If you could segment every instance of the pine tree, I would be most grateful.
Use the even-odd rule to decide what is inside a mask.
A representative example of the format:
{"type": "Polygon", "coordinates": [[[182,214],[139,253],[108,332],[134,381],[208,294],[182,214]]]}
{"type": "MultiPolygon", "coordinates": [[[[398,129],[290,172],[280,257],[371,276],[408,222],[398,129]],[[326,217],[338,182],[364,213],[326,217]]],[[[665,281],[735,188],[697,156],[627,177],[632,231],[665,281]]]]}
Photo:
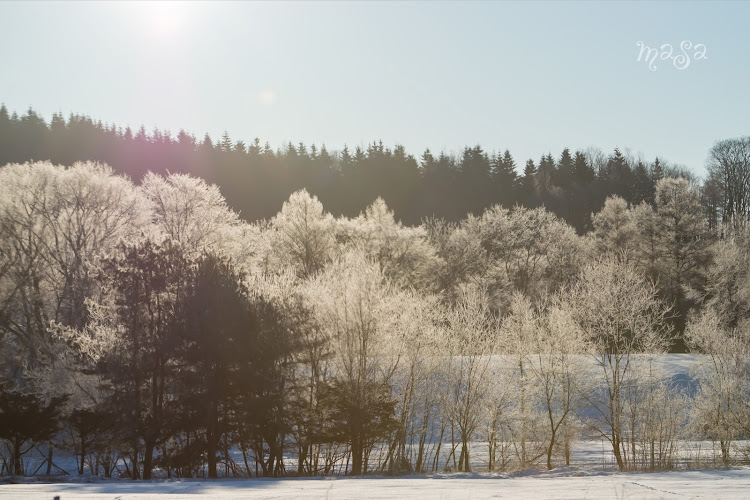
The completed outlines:
{"type": "Polygon", "coordinates": [[[133,479],[140,477],[138,457],[143,456],[143,479],[150,479],[154,465],[154,452],[170,435],[170,421],[175,418],[174,406],[168,397],[169,388],[176,383],[174,356],[175,337],[185,316],[180,307],[180,298],[190,275],[188,265],[179,247],[168,242],[160,246],[147,240],[131,244],[122,243],[117,254],[103,262],[102,271],[107,287],[115,297],[112,306],[112,320],[121,326],[121,336],[115,339],[105,359],[99,366],[102,376],[112,385],[110,404],[118,418],[118,426],[122,430],[125,441],[131,448],[133,479]]]}
{"type": "Polygon", "coordinates": [[[610,191],[622,197],[631,204],[633,201],[633,174],[630,166],[618,148],[616,147],[612,156],[608,159],[605,170],[600,175],[609,186],[610,191]]]}
{"type": "Polygon", "coordinates": [[[476,215],[481,214],[483,210],[491,204],[491,199],[492,187],[491,182],[492,176],[489,158],[479,145],[473,148],[465,147],[459,168],[460,174],[460,183],[464,212],[472,213],[476,215]]]}
{"type": "Polygon", "coordinates": [[[67,397],[57,397],[45,402],[35,395],[3,390],[0,393],[0,438],[10,453],[9,470],[11,475],[21,476],[25,475],[22,457],[38,445],[51,439],[56,435],[59,429],[60,419],[67,397]]]}
{"type": "Polygon", "coordinates": [[[551,153],[550,153],[541,157],[536,174],[536,185],[538,193],[543,199],[552,191],[555,172],[555,163],[551,153]]]}
{"type": "Polygon", "coordinates": [[[644,201],[652,205],[654,201],[654,196],[655,186],[646,167],[640,160],[633,171],[633,197],[632,204],[638,204],[644,201]]]}
{"type": "Polygon", "coordinates": [[[498,202],[507,207],[514,205],[516,201],[515,195],[517,179],[517,174],[515,168],[515,162],[509,150],[506,149],[502,157],[498,154],[494,159],[493,164],[492,176],[495,192],[494,202],[498,202]]]}
{"type": "Polygon", "coordinates": [[[658,157],[657,157],[652,165],[651,170],[651,177],[654,184],[663,178],[664,178],[664,171],[661,163],[658,157]]]}
{"type": "Polygon", "coordinates": [[[567,190],[572,182],[573,182],[575,165],[572,157],[571,156],[569,148],[565,148],[562,153],[558,163],[555,178],[555,184],[565,190],[567,190]]]}
{"type": "Polygon", "coordinates": [[[227,131],[224,132],[218,145],[217,146],[219,150],[226,153],[232,151],[232,141],[227,131]]]}
{"type": "Polygon", "coordinates": [[[593,168],[588,162],[584,153],[576,150],[573,171],[573,180],[579,185],[584,186],[590,184],[595,178],[595,173],[593,168]]]}
{"type": "Polygon", "coordinates": [[[252,160],[257,160],[261,155],[262,147],[261,149],[260,141],[257,136],[253,141],[253,143],[249,146],[248,151],[249,155],[252,160]]]}
{"type": "Polygon", "coordinates": [[[537,187],[536,184],[537,170],[533,160],[529,159],[525,165],[523,175],[519,182],[521,201],[526,207],[534,207],[538,205],[537,187]]]}
{"type": "Polygon", "coordinates": [[[351,154],[347,145],[345,144],[340,157],[340,169],[342,173],[345,173],[352,169],[354,165],[354,159],[351,154]]]}
{"type": "Polygon", "coordinates": [[[427,148],[422,155],[420,159],[420,164],[422,171],[424,175],[433,175],[435,168],[435,159],[431,152],[429,148],[427,148]]]}

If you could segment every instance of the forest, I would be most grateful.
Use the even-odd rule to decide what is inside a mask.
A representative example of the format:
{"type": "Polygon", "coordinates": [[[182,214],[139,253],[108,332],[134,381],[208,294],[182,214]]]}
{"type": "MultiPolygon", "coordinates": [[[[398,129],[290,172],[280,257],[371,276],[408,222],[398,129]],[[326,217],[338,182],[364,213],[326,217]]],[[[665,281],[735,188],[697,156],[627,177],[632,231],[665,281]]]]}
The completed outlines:
{"type": "Polygon", "coordinates": [[[675,469],[683,443],[708,440],[719,447],[718,465],[728,465],[746,456],[750,421],[750,137],[718,140],[708,153],[707,178],[701,181],[679,166],[634,159],[616,149],[610,156],[591,149],[528,161],[521,176],[510,152],[488,154],[479,146],[464,149],[461,158],[426,152],[417,160],[399,146],[336,151],[291,144],[274,152],[267,144],[197,140],[182,131],[174,141],[167,132],[123,131],[77,116],[54,116],[49,126],[32,110],[21,117],[0,111],[0,225],[0,475],[56,474],[55,449],[75,454],[77,473],[131,478],[313,475],[471,471],[479,442],[490,472],[574,464],[573,444],[592,435],[608,444],[619,470],[675,469]],[[660,371],[657,361],[671,351],[695,353],[694,385],[680,386],[660,371]],[[45,454],[46,471],[29,470],[29,456],[45,454]]]}
{"type": "MultiPolygon", "coordinates": [[[[410,226],[420,225],[425,218],[435,217],[457,223],[470,214],[477,216],[492,205],[499,204],[509,208],[519,205],[529,208],[544,206],[582,234],[591,230],[591,214],[600,210],[609,195],[618,195],[634,206],[644,201],[654,205],[655,182],[664,176],[683,177],[695,184],[699,181],[687,167],[673,164],[661,158],[650,158],[617,148],[608,154],[592,146],[574,151],[568,147],[555,157],[550,151],[536,160],[517,161],[507,148],[488,153],[478,144],[457,153],[424,151],[417,159],[398,144],[389,148],[380,141],[351,149],[345,144],[341,150],[328,150],[325,145],[285,144],[276,149],[256,138],[253,142],[233,141],[226,132],[216,141],[207,134],[200,140],[181,129],[174,139],[170,132],[155,129],[149,133],[142,125],[137,131],[106,124],[74,113],[66,119],[59,113],[54,114],[48,123],[31,108],[21,117],[0,104],[0,165],[34,160],[69,166],[78,161],[102,162],[139,183],[147,172],[191,174],[219,187],[229,206],[245,221],[253,222],[273,217],[293,192],[303,188],[318,198],[332,215],[356,217],[380,196],[403,224],[410,226]]],[[[704,193],[718,202],[717,194],[713,188],[704,193]]]]}

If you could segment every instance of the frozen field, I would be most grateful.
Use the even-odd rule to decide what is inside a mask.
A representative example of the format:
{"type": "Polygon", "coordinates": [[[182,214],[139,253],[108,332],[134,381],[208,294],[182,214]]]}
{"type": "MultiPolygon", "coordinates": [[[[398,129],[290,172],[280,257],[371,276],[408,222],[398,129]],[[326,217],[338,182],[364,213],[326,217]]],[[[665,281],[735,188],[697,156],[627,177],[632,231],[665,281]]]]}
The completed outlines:
{"type": "Polygon", "coordinates": [[[191,499],[197,496],[222,500],[246,498],[259,499],[312,498],[341,499],[367,498],[380,499],[423,498],[454,499],[512,498],[548,499],[656,499],[697,498],[741,499],[750,497],[750,468],[743,467],[726,470],[700,470],[656,473],[589,473],[573,468],[564,469],[548,472],[524,472],[508,475],[439,475],[428,477],[416,477],[386,478],[382,477],[227,480],[208,481],[200,480],[185,480],[145,482],[115,481],[87,483],[33,483],[0,485],[0,497],[4,500],[51,500],[57,495],[62,500],[82,499],[91,500],[98,499],[141,500],[166,497],[191,499]]]}
{"type": "MultiPolygon", "coordinates": [[[[44,482],[41,478],[24,478],[22,484],[7,484],[8,478],[0,479],[0,500],[51,500],[58,495],[61,500],[128,499],[178,498],[193,499],[200,497],[222,500],[246,498],[269,499],[370,499],[432,498],[441,499],[525,498],[532,499],[662,499],[695,498],[740,499],[750,498],[750,467],[735,467],[728,469],[701,469],[651,473],[614,473],[615,462],[608,444],[593,440],[575,442],[573,455],[575,466],[558,468],[552,471],[524,471],[511,473],[439,474],[424,476],[388,477],[370,476],[362,478],[333,477],[270,479],[223,479],[212,481],[196,479],[140,481],[120,480],[104,480],[90,477],[60,476],[55,483],[44,482]]],[[[719,451],[713,442],[680,442],[678,456],[701,467],[715,465],[719,451]]],[[[672,355],[664,365],[666,375],[686,388],[690,383],[689,369],[696,357],[687,355],[672,355]]],[[[472,442],[472,466],[481,471],[487,468],[486,443],[472,442]]],[[[54,462],[75,475],[75,458],[58,449],[54,462]]],[[[34,471],[41,465],[43,453],[29,456],[29,468],[34,471]]],[[[739,458],[748,447],[748,442],[737,442],[735,452],[739,458]]],[[[293,471],[296,462],[288,456],[287,467],[293,471]]]]}

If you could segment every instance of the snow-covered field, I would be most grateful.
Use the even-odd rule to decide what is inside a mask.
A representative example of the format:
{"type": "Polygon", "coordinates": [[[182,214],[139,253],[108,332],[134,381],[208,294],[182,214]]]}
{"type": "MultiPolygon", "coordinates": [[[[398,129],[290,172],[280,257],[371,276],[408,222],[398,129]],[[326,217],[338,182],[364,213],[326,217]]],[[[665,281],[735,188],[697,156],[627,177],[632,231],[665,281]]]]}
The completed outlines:
{"type": "MultiPolygon", "coordinates": [[[[349,499],[354,498],[436,498],[441,499],[524,498],[596,499],[601,498],[632,499],[653,498],[750,498],[750,467],[736,467],[729,469],[701,469],[651,473],[621,473],[613,471],[616,466],[608,444],[597,440],[585,439],[574,444],[573,457],[575,466],[558,468],[552,471],[523,471],[506,474],[437,474],[425,476],[388,477],[370,476],[360,478],[332,477],[269,479],[223,479],[211,481],[196,479],[142,481],[114,480],[75,476],[75,456],[62,450],[56,450],[55,463],[71,474],[57,477],[53,483],[40,478],[27,477],[19,484],[8,484],[9,478],[0,479],[0,500],[51,500],[58,495],[61,500],[78,499],[147,499],[163,497],[195,499],[197,495],[222,500],[241,498],[311,498],[349,499]]],[[[695,467],[709,467],[718,464],[719,451],[715,442],[681,442],[676,456],[695,467]]],[[[692,355],[669,355],[664,364],[665,375],[687,389],[691,384],[690,369],[696,357],[692,355]]],[[[472,443],[472,467],[479,471],[487,469],[487,443],[477,441],[472,443]]],[[[43,463],[44,453],[28,456],[30,470],[35,470],[43,463]]],[[[734,455],[744,458],[749,442],[735,442],[734,455]]],[[[291,456],[287,458],[287,467],[294,470],[294,460],[291,456]]]]}
{"type": "Polygon", "coordinates": [[[312,498],[341,499],[400,499],[407,498],[464,499],[499,498],[594,499],[606,498],[621,499],[648,499],[697,498],[742,499],[750,497],[750,468],[744,467],[725,470],[699,470],[653,473],[593,473],[573,468],[564,468],[549,472],[526,471],[508,475],[444,475],[399,477],[271,479],[231,480],[184,480],[141,482],[122,481],[102,481],[90,483],[33,483],[0,485],[0,497],[4,500],[51,500],[57,495],[62,500],[82,499],[91,500],[97,499],[142,500],[162,497],[193,499],[198,495],[213,499],[225,500],[244,498],[261,499],[312,498]]]}

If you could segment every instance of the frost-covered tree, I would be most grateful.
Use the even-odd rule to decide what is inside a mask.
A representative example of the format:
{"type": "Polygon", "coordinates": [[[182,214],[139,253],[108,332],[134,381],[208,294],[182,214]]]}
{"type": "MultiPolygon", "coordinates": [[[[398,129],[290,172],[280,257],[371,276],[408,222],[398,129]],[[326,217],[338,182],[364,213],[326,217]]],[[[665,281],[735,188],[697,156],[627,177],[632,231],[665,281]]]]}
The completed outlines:
{"type": "Polygon", "coordinates": [[[530,467],[546,454],[547,467],[551,469],[553,454],[560,448],[567,464],[570,463],[571,445],[575,432],[574,415],[581,405],[582,397],[588,390],[586,365],[583,356],[588,350],[588,345],[583,333],[569,311],[559,305],[557,299],[547,299],[538,307],[534,307],[529,299],[517,292],[511,302],[510,313],[503,319],[501,351],[510,373],[507,384],[512,391],[512,399],[516,403],[507,413],[510,434],[520,468],[530,467]]]}
{"type": "Polygon", "coordinates": [[[518,291],[512,297],[509,314],[502,321],[501,350],[507,354],[508,368],[511,372],[510,382],[514,399],[516,403],[508,422],[519,466],[524,469],[532,466],[545,452],[546,439],[540,439],[545,433],[542,425],[543,421],[539,410],[540,394],[541,388],[539,384],[541,380],[537,378],[531,368],[538,348],[535,339],[542,327],[542,322],[538,313],[533,307],[530,300],[518,291]]]}
{"type": "Polygon", "coordinates": [[[693,299],[701,302],[704,310],[715,311],[716,315],[722,320],[722,324],[725,329],[733,329],[750,318],[750,228],[738,228],[732,237],[717,241],[711,248],[713,259],[706,272],[705,290],[693,290],[691,294],[693,299]]]}
{"type": "Polygon", "coordinates": [[[414,287],[418,289],[434,290],[436,286],[435,279],[435,272],[438,266],[438,260],[434,250],[429,244],[425,230],[421,227],[405,227],[399,222],[395,220],[393,212],[389,210],[382,198],[377,198],[366,210],[363,214],[354,219],[342,219],[338,221],[337,234],[339,239],[365,253],[379,264],[383,273],[392,281],[404,287],[414,287]]]}
{"type": "Polygon", "coordinates": [[[171,174],[165,177],[149,172],[142,181],[140,190],[148,201],[153,227],[151,231],[155,232],[157,238],[167,238],[181,245],[187,255],[193,258],[205,250],[224,255],[224,246],[232,243],[239,223],[239,216],[229,208],[218,187],[207,183],[202,179],[183,174],[171,174]]]}
{"type": "Polygon", "coordinates": [[[688,410],[692,403],[681,390],[674,385],[664,372],[657,356],[638,355],[636,374],[632,382],[625,388],[626,398],[625,413],[627,444],[624,448],[624,460],[634,468],[638,466],[645,470],[661,470],[674,468],[678,451],[678,440],[682,437],[688,410]]]}
{"type": "Polygon", "coordinates": [[[397,351],[403,353],[393,378],[393,388],[397,401],[395,418],[398,424],[382,467],[392,473],[407,471],[421,471],[427,468],[430,443],[428,441],[430,426],[434,426],[439,399],[437,395],[441,389],[437,381],[440,367],[443,346],[441,342],[441,323],[444,319],[444,312],[437,296],[423,296],[413,291],[404,291],[402,295],[402,308],[397,326],[398,335],[394,340],[398,342],[397,351]]]}
{"type": "Polygon", "coordinates": [[[144,201],[128,180],[114,175],[109,167],[93,163],[79,163],[70,168],[56,167],[47,162],[21,165],[8,165],[0,169],[0,231],[2,238],[0,289],[2,304],[3,354],[8,362],[6,375],[15,383],[22,383],[20,377],[54,359],[60,346],[55,345],[48,331],[50,321],[74,327],[81,327],[87,320],[85,301],[95,288],[96,261],[99,256],[111,250],[119,240],[136,236],[148,219],[144,201]]]}
{"type": "Polygon", "coordinates": [[[593,215],[592,220],[594,231],[594,236],[599,254],[610,253],[621,258],[627,258],[628,254],[632,252],[637,228],[633,220],[633,216],[626,201],[618,196],[610,196],[605,202],[601,211],[593,215]]]}
{"type": "Polygon", "coordinates": [[[625,389],[633,380],[635,373],[635,355],[640,353],[657,354],[665,352],[671,340],[670,330],[665,321],[668,309],[659,298],[657,288],[636,271],[632,265],[609,258],[586,267],[566,299],[565,306],[581,330],[586,341],[590,343],[598,373],[599,389],[589,395],[589,401],[597,413],[597,418],[592,422],[595,429],[610,443],[619,468],[624,471],[627,467],[624,457],[625,407],[625,389]]]}
{"type": "Polygon", "coordinates": [[[631,208],[632,218],[636,231],[633,244],[634,251],[628,256],[631,260],[641,272],[651,280],[656,282],[659,278],[660,273],[661,255],[662,248],[661,241],[662,236],[659,226],[656,212],[652,206],[645,202],[631,208]]]}
{"type": "Polygon", "coordinates": [[[335,242],[334,237],[335,226],[333,217],[324,211],[322,203],[314,196],[309,195],[306,190],[301,190],[292,194],[289,199],[283,205],[278,215],[271,220],[271,229],[272,255],[283,265],[293,266],[301,277],[309,277],[322,269],[326,263],[330,261],[335,242]]]}
{"type": "Polygon", "coordinates": [[[482,283],[491,263],[487,256],[475,231],[469,231],[464,225],[452,224],[440,219],[432,218],[425,221],[424,225],[430,244],[435,250],[439,259],[439,265],[436,270],[439,287],[450,303],[455,303],[459,299],[461,285],[467,283],[478,285],[482,283]]]}
{"type": "Polygon", "coordinates": [[[746,320],[735,328],[727,327],[714,310],[709,309],[699,317],[690,322],[686,331],[686,340],[691,348],[707,355],[697,369],[700,382],[700,389],[694,400],[693,423],[703,437],[720,442],[722,463],[727,466],[730,462],[730,451],[733,441],[746,436],[750,430],[750,359],[750,321],[746,320]]]}
{"type": "Polygon", "coordinates": [[[707,437],[719,441],[724,463],[729,463],[731,442],[750,431],[750,407],[746,404],[750,393],[750,334],[750,251],[747,244],[747,230],[738,226],[732,237],[718,242],[713,247],[714,260],[708,268],[705,293],[697,297],[702,300],[703,310],[691,319],[686,330],[686,341],[691,348],[708,356],[698,367],[700,389],[696,397],[692,423],[707,437]]]}
{"type": "Polygon", "coordinates": [[[324,398],[331,410],[330,431],[333,441],[341,439],[350,446],[352,475],[367,473],[369,452],[374,444],[392,431],[396,423],[393,416],[396,403],[391,392],[391,382],[402,353],[398,351],[398,325],[401,314],[401,298],[397,289],[386,280],[378,264],[360,252],[346,252],[307,285],[307,294],[318,321],[330,343],[333,352],[331,385],[324,398]]]}
{"type": "Polygon", "coordinates": [[[536,301],[547,292],[552,292],[571,282],[585,262],[589,252],[585,242],[577,236],[573,229],[544,208],[526,209],[518,207],[508,210],[499,206],[494,206],[486,211],[480,218],[469,218],[466,223],[468,231],[479,240],[489,262],[487,279],[493,294],[499,298],[501,290],[508,297],[517,290],[536,301]]]}
{"type": "Polygon", "coordinates": [[[683,178],[668,178],[657,181],[655,198],[656,206],[656,230],[659,238],[658,283],[663,298],[672,305],[673,324],[679,336],[684,330],[688,313],[693,304],[686,292],[691,288],[700,290],[703,286],[705,269],[710,259],[709,245],[710,239],[701,209],[699,193],[683,178]]]}
{"type": "Polygon", "coordinates": [[[552,454],[561,441],[566,465],[570,465],[572,439],[576,435],[574,417],[582,405],[583,396],[589,389],[587,380],[588,374],[582,354],[588,351],[589,347],[583,333],[571,316],[570,312],[553,303],[543,315],[541,328],[536,328],[530,341],[534,354],[528,369],[534,374],[541,389],[542,407],[546,423],[548,436],[546,453],[547,457],[547,468],[552,470],[552,454]]]}
{"type": "Polygon", "coordinates": [[[469,442],[473,440],[483,421],[482,409],[486,408],[485,403],[493,386],[492,382],[491,362],[499,337],[500,324],[496,315],[490,310],[486,293],[482,290],[474,287],[467,287],[462,291],[458,302],[448,310],[443,340],[446,355],[444,400],[442,404],[446,417],[451,425],[452,447],[448,460],[452,458],[455,466],[456,454],[456,447],[460,444],[457,467],[459,471],[471,471],[469,442]],[[456,430],[459,434],[457,443],[452,435],[456,430]]]}

